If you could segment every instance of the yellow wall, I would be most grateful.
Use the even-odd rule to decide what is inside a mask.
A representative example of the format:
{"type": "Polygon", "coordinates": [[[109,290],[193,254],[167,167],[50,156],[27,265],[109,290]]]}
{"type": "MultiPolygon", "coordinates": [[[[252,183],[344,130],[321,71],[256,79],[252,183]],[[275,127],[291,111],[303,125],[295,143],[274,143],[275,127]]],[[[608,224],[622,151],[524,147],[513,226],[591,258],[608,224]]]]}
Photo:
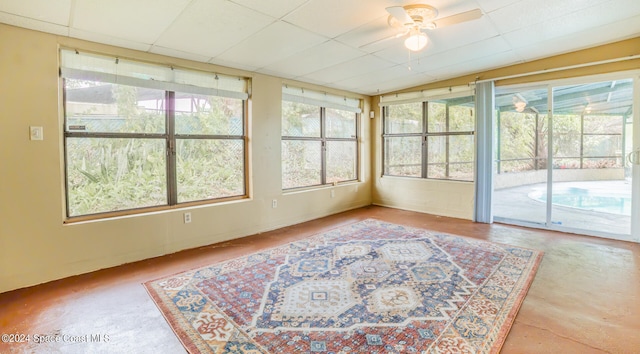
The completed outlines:
{"type": "MultiPolygon", "coordinates": [[[[302,222],[371,203],[370,165],[364,162],[361,172],[363,182],[285,194],[281,191],[280,138],[281,90],[283,79],[96,44],[0,24],[0,113],[2,124],[0,133],[0,292],[11,290],[69,276],[218,242],[302,222]],[[252,77],[253,88],[250,113],[251,179],[252,199],[191,208],[193,223],[183,224],[182,209],[82,223],[64,224],[64,207],[61,103],[58,74],[58,46],[75,48],[149,61],[252,77]],[[29,126],[44,126],[44,141],[29,141],[29,126]],[[278,208],[271,208],[271,199],[278,199],[278,208]],[[335,197],[331,198],[330,189],[335,190],[335,197]]],[[[363,161],[370,161],[370,119],[363,113],[360,147],[363,161]]],[[[364,97],[366,113],[370,110],[369,98],[364,97]]]]}
{"type": "MultiPolygon", "coordinates": [[[[373,183],[372,198],[374,204],[452,217],[467,219],[473,219],[474,197],[474,184],[467,182],[432,180],[382,176],[381,136],[382,132],[381,111],[378,107],[379,97],[372,99],[372,107],[376,107],[376,116],[371,131],[372,149],[373,183]]],[[[520,84],[607,73],[640,69],[640,59],[636,59],[560,71],[550,72],[557,68],[580,66],[586,63],[593,63],[640,55],[640,37],[632,39],[521,64],[473,74],[448,80],[406,89],[397,92],[409,92],[462,85],[479,80],[486,80],[533,72],[548,71],[535,75],[496,81],[496,86],[520,84]]]]}

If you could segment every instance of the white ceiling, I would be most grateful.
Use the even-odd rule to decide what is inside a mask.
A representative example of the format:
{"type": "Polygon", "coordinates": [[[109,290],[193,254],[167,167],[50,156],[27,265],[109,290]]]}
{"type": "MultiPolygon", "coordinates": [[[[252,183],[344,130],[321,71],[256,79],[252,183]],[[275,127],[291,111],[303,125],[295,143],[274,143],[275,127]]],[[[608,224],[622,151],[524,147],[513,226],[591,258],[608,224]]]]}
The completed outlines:
{"type": "Polygon", "coordinates": [[[133,49],[232,67],[370,95],[387,92],[595,46],[640,35],[640,0],[323,0],[0,0],[0,22],[16,26],[133,49]],[[485,14],[480,19],[428,31],[430,42],[423,51],[409,55],[402,38],[370,43],[396,34],[398,30],[388,26],[386,7],[426,2],[439,10],[439,18],[478,8],[485,14]]]}

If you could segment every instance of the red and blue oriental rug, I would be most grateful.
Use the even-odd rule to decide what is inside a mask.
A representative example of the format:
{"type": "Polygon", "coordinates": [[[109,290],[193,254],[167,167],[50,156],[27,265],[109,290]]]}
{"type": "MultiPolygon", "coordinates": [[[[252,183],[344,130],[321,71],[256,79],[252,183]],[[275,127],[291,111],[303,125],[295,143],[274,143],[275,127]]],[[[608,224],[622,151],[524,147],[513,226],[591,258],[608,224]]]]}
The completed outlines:
{"type": "Polygon", "coordinates": [[[194,353],[494,353],[500,350],[542,258],[542,252],[467,238],[453,236],[372,220],[366,220],[279,247],[146,283],[147,290],[188,351],[194,353]]]}

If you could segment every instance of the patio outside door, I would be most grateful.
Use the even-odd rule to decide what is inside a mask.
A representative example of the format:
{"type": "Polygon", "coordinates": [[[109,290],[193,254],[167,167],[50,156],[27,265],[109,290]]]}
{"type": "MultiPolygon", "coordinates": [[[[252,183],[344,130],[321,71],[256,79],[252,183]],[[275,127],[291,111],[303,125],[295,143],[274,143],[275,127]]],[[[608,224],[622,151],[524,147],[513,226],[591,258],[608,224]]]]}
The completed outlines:
{"type": "Polygon", "coordinates": [[[638,161],[640,163],[638,115],[633,109],[634,104],[638,107],[638,80],[630,77],[613,79],[591,80],[582,83],[501,89],[496,90],[496,154],[494,175],[493,216],[496,221],[618,239],[640,241],[638,226],[640,216],[638,211],[640,183],[638,161]]]}

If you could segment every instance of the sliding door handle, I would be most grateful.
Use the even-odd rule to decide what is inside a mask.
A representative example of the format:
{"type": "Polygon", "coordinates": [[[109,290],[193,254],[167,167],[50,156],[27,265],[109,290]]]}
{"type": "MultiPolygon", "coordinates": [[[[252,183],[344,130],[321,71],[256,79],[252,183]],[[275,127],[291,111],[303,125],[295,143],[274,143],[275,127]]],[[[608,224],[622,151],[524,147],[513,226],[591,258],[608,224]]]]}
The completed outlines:
{"type": "Polygon", "coordinates": [[[627,159],[630,164],[640,165],[640,149],[636,149],[636,150],[631,152],[627,155],[627,159]]]}

